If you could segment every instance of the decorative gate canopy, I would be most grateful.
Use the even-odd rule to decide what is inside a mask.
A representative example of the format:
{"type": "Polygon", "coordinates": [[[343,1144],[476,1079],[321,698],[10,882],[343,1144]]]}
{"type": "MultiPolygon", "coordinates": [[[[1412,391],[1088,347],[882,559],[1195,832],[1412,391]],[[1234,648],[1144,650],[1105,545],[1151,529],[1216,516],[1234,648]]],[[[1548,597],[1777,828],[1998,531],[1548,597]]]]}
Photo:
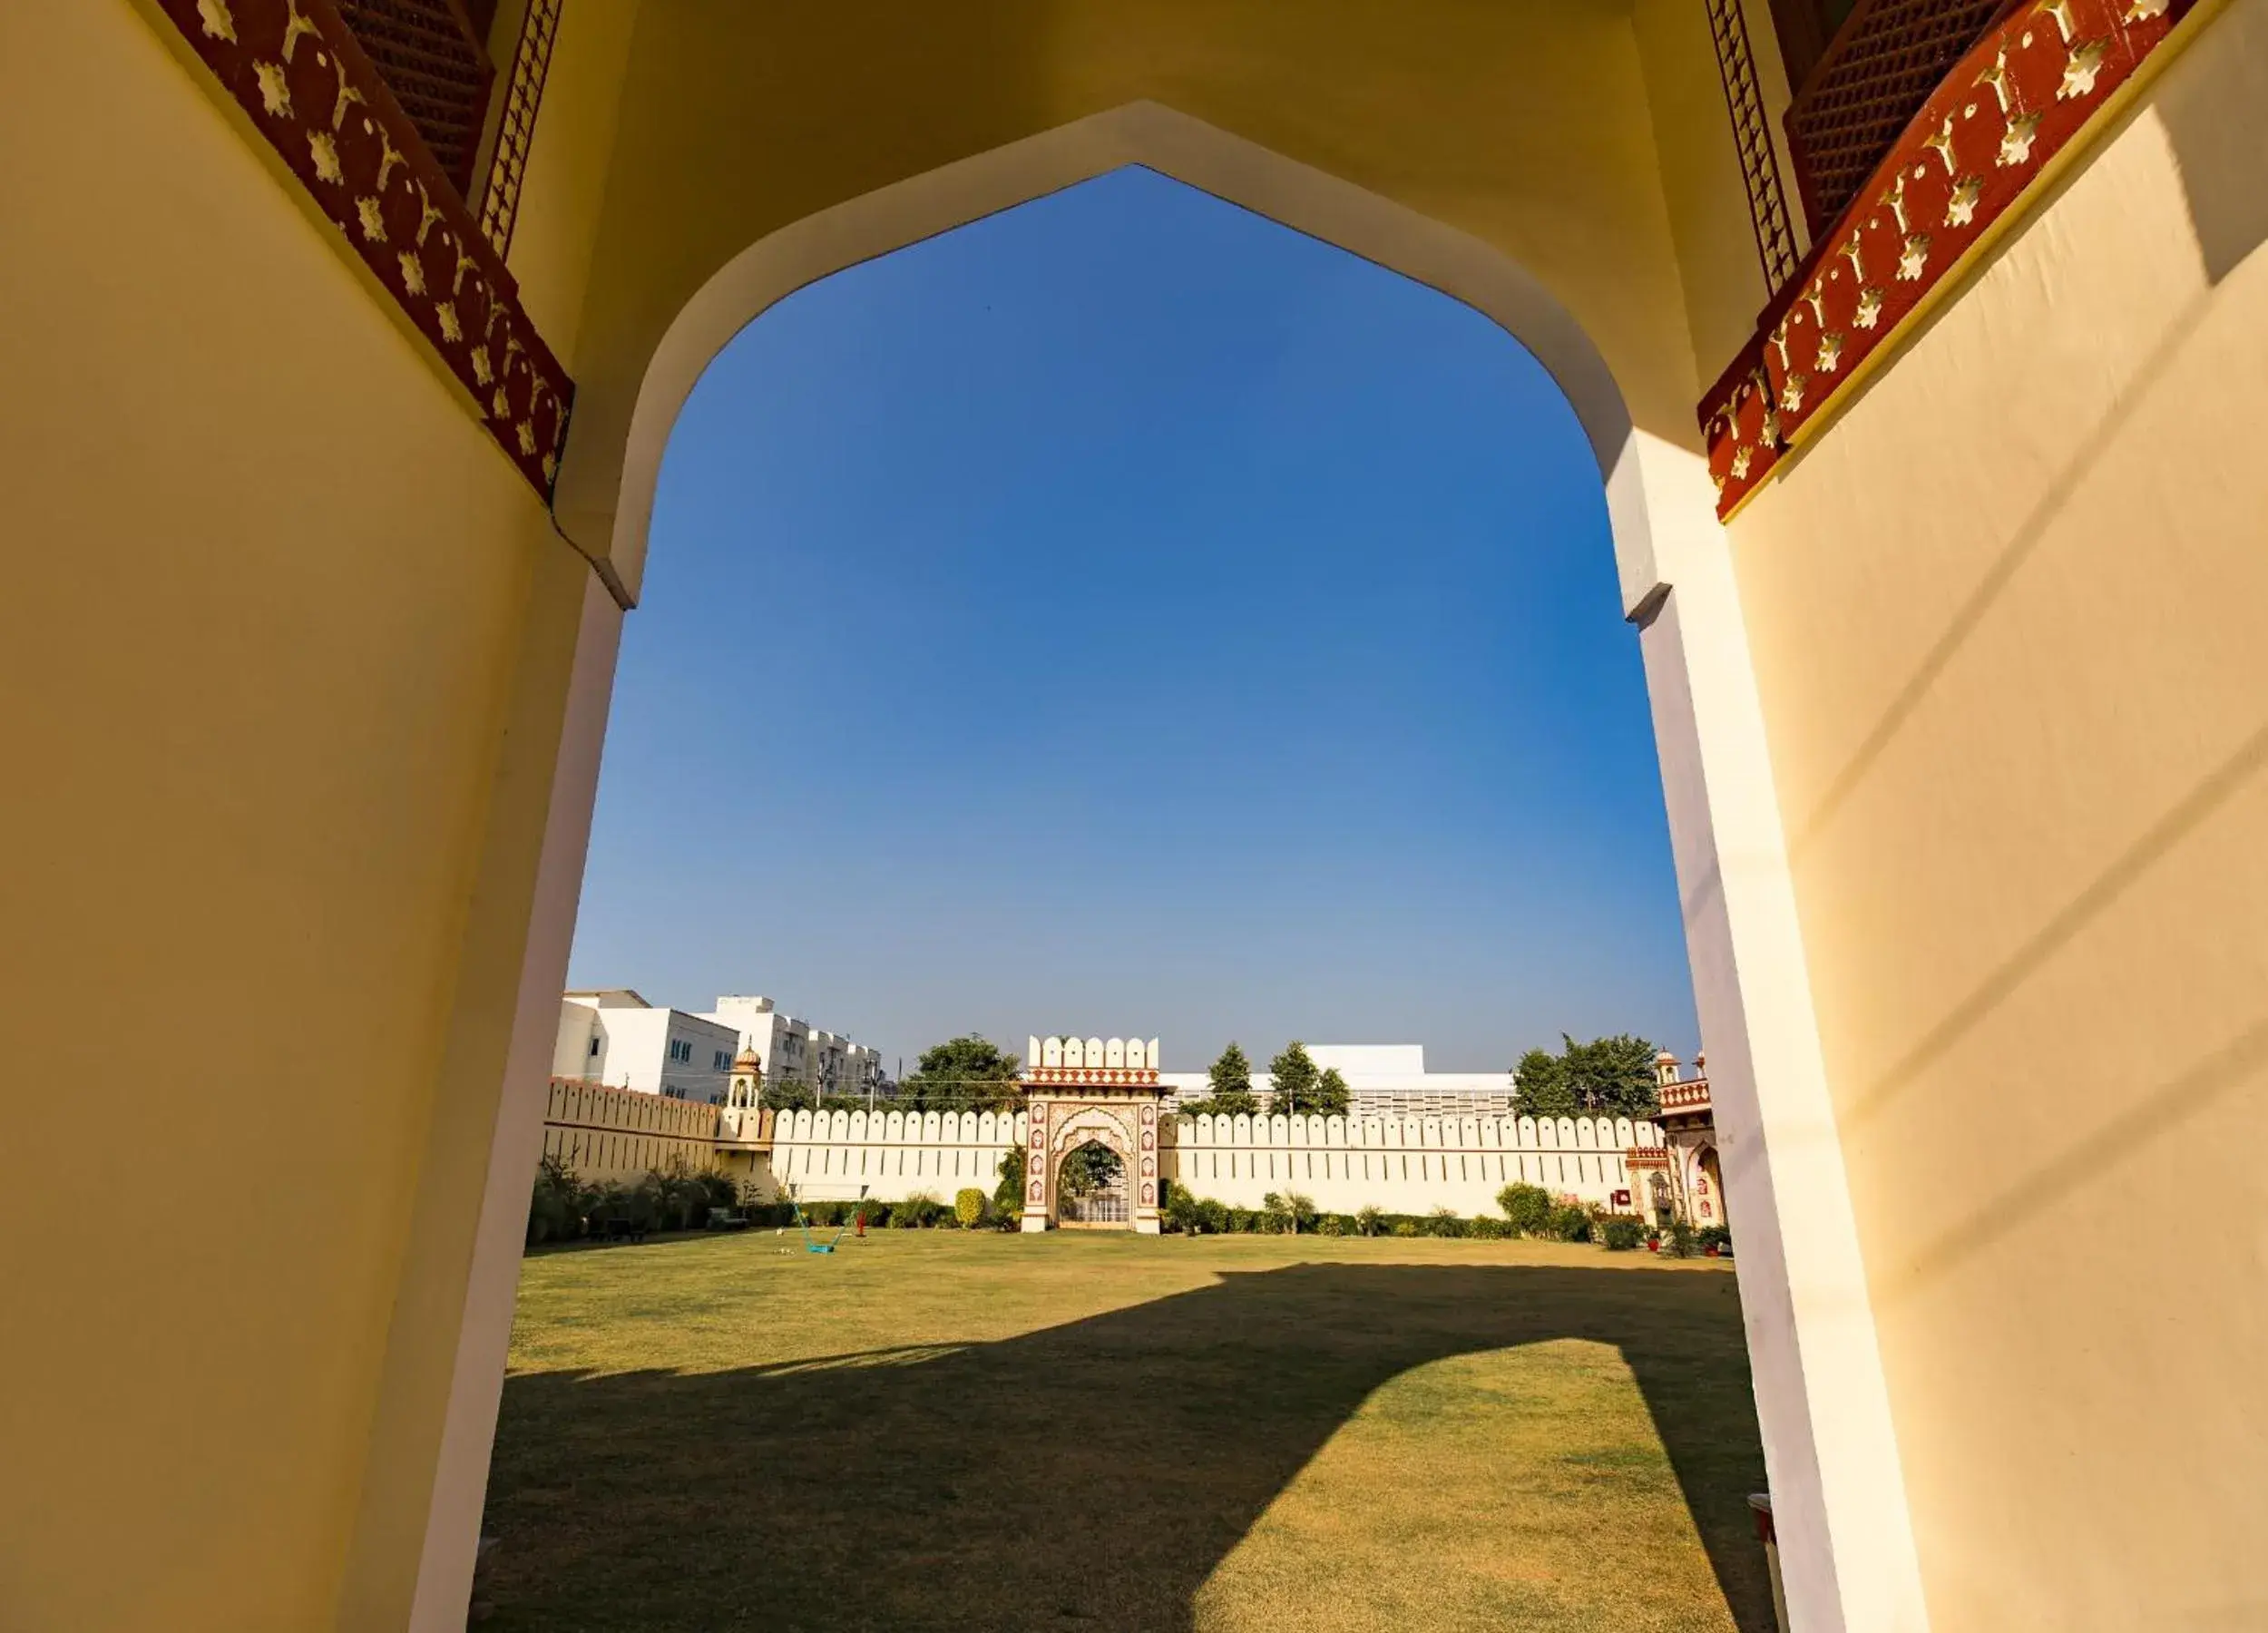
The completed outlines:
{"type": "Polygon", "coordinates": [[[1158,1197],[1160,1110],[1158,1040],[1034,1038],[1022,1083],[1027,1111],[1026,1178],[1022,1230],[1034,1233],[1070,1222],[1083,1227],[1111,1226],[1149,1235],[1159,1233],[1158,1197]],[[1100,1144],[1119,1157],[1131,1205],[1125,1219],[1064,1219],[1062,1164],[1072,1153],[1089,1143],[1100,1144]]]}

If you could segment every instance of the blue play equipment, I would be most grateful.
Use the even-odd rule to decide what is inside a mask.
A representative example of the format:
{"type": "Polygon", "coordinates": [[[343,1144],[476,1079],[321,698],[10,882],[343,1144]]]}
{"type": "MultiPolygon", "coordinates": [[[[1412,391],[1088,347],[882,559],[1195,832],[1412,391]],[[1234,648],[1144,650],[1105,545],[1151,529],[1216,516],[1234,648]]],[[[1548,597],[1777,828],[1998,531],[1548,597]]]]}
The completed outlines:
{"type": "MultiPolygon", "coordinates": [[[[815,1254],[832,1254],[845,1234],[852,1228],[858,1217],[858,1208],[854,1207],[850,1217],[837,1228],[833,1237],[825,1241],[816,1239],[797,1195],[797,1188],[790,1187],[789,1197],[796,1220],[802,1233],[807,1251],[815,1254]]],[[[856,1200],[862,1204],[868,1188],[861,1185],[856,1200]]]]}

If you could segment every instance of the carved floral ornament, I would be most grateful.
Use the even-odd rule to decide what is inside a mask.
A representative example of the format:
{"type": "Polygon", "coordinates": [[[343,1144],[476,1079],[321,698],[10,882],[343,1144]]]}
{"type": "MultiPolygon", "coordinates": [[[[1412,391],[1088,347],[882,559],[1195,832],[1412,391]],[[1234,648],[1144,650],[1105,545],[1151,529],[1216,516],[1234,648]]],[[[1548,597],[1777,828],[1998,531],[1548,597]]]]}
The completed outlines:
{"type": "Polygon", "coordinates": [[[518,304],[515,281],[480,232],[474,219],[328,0],[157,0],[161,8],[288,168],[306,191],[465,389],[489,433],[538,492],[549,498],[574,395],[573,386],[518,304]]]}
{"type": "Polygon", "coordinates": [[[2138,70],[2165,46],[2198,0],[2030,0],[1989,32],[1934,92],[1796,280],[1768,308],[1765,328],[1705,399],[1699,410],[1721,518],[1727,518],[1761,485],[1785,452],[1818,425],[1879,353],[1955,282],[1964,266],[2040,191],[2043,178],[2083,136],[2107,123],[2121,92],[2139,88],[2138,70]]]}

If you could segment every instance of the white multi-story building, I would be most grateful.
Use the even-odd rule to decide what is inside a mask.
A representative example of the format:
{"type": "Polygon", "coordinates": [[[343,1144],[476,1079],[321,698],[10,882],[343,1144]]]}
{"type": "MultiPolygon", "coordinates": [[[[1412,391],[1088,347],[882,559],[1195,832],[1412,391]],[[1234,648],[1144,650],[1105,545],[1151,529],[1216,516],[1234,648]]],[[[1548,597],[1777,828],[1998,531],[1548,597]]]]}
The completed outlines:
{"type": "Polygon", "coordinates": [[[865,1093],[882,1084],[882,1059],[875,1050],[782,1012],[772,999],[758,995],[723,995],[702,1018],[735,1030],[735,1048],[751,1048],[761,1062],[767,1085],[794,1081],[825,1093],[865,1093]]]}
{"type": "MultiPolygon", "coordinates": [[[[1500,1114],[1513,1108],[1514,1083],[1511,1072],[1437,1073],[1426,1071],[1422,1044],[1318,1045],[1306,1048],[1318,1071],[1337,1070],[1348,1083],[1353,1116],[1481,1116],[1500,1114]]],[[[1162,1072],[1159,1080],[1172,1090],[1172,1103],[1200,1100],[1211,1092],[1207,1072],[1162,1072]]],[[[1275,1090],[1268,1072],[1255,1071],[1251,1087],[1264,1110],[1272,1105],[1275,1090]]]]}
{"type": "Polygon", "coordinates": [[[552,1074],[693,1101],[723,1104],[738,1038],[733,1028],[712,1018],[651,1004],[631,989],[601,989],[564,993],[552,1074]]]}

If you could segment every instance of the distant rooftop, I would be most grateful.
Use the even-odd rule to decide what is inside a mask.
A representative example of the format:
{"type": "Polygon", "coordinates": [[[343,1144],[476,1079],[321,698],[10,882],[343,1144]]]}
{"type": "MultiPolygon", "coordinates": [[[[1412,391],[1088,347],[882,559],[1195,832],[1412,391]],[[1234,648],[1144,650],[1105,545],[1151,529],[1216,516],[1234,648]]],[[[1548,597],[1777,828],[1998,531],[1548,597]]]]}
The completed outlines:
{"type": "Polygon", "coordinates": [[[1307,1044],[1308,1054],[1320,1071],[1335,1069],[1344,1074],[1423,1074],[1425,1071],[1423,1045],[1413,1044],[1307,1044]]]}

